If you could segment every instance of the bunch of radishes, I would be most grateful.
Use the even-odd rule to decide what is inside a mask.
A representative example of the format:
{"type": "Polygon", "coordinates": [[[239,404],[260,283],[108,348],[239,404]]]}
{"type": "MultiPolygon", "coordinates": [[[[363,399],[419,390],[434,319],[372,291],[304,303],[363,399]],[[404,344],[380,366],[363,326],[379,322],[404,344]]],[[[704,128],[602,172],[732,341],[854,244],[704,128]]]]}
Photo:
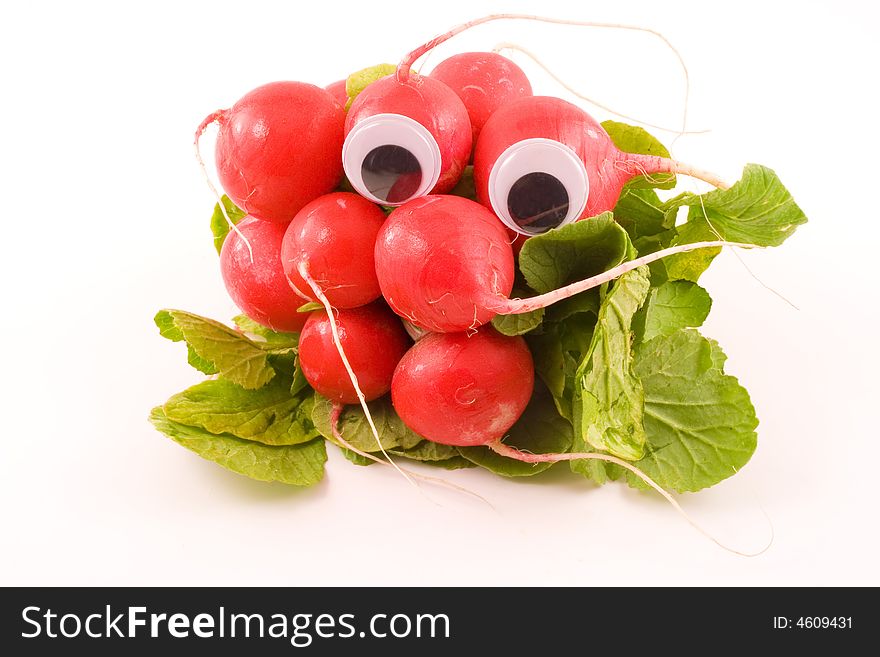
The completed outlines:
{"type": "MultiPolygon", "coordinates": [[[[677,278],[667,270],[649,284],[646,265],[686,251],[732,244],[709,221],[703,197],[683,195],[664,205],[654,196],[627,196],[653,224],[649,232],[621,228],[615,209],[625,184],[641,176],[682,173],[726,189],[719,177],[663,156],[618,150],[603,127],[577,106],[557,98],[534,96],[527,76],[516,64],[496,53],[462,53],[439,63],[428,76],[411,71],[413,63],[430,49],[468,27],[506,15],[490,17],[460,26],[412,51],[396,66],[383,65],[359,72],[324,89],[303,82],[274,82],[253,90],[228,109],[211,113],[196,130],[196,150],[207,125],[217,123],[216,170],[228,199],[219,199],[222,276],[229,294],[262,337],[262,344],[215,322],[179,311],[161,311],[156,320],[164,337],[188,342],[191,365],[221,378],[191,388],[155,410],[152,419],[160,430],[202,455],[250,477],[307,485],[319,479],[326,456],[319,434],[371,460],[379,450],[390,461],[367,404],[389,394],[393,410],[415,439],[444,446],[435,461],[474,460],[472,447],[485,446],[504,458],[533,463],[604,461],[624,469],[674,502],[661,485],[632,463],[643,455],[644,441],[627,450],[610,449],[602,434],[620,432],[624,443],[643,437],[641,384],[633,372],[631,322],[652,291],[677,278]],[[532,246],[561,232],[602,225],[620,238],[620,256],[591,278],[559,277],[553,285],[529,285],[542,294],[513,299],[518,254],[529,237],[538,236],[520,256],[520,262],[532,246]],[[631,278],[603,290],[597,320],[578,337],[576,374],[562,371],[565,347],[550,345],[560,357],[549,368],[520,334],[504,335],[491,325],[497,316],[531,313],[630,273],[631,278]],[[549,389],[570,442],[536,455],[502,442],[533,400],[536,368],[549,389]],[[593,396],[588,405],[609,419],[601,430],[561,400],[574,377],[586,397],[596,348],[609,350],[594,362],[608,371],[606,408],[593,396]],[[344,406],[359,403],[375,437],[366,452],[351,445],[339,423],[344,406]],[[686,205],[696,215],[686,234],[675,230],[675,212],[686,205]],[[330,402],[329,429],[319,428],[316,415],[321,396],[330,402]],[[599,334],[602,321],[614,332],[618,356],[599,334]],[[625,314],[614,296],[624,297],[636,288],[625,314]]],[[[759,247],[780,244],[805,218],[770,169],[756,168],[730,191],[714,193],[713,217],[729,236],[759,247]]],[[[725,407],[741,388],[723,378],[723,355],[700,336],[697,375],[713,370],[702,391],[717,398],[693,403],[709,409],[725,407]]],[[[751,453],[748,445],[732,447],[718,480],[745,462],[751,453]]],[[[744,390],[742,435],[753,436],[753,413],[744,390]]],[[[663,288],[699,300],[690,282],[663,288]]],[[[693,328],[696,310],[669,331],[693,328]]],[[[548,330],[544,342],[562,339],[548,330]]],[[[676,490],[697,490],[688,481],[676,490]]]]}
{"type": "Polygon", "coordinates": [[[557,98],[533,96],[525,73],[511,61],[495,53],[465,53],[446,59],[427,77],[409,71],[420,49],[402,60],[395,73],[372,82],[352,100],[341,81],[325,89],[298,82],[276,82],[251,91],[228,110],[215,112],[199,128],[199,135],[212,120],[221,126],[216,147],[217,169],[225,192],[248,215],[228,237],[221,254],[223,276],[231,296],[248,317],[274,330],[300,332],[299,359],[307,381],[319,394],[340,404],[370,401],[391,391],[394,408],[409,428],[432,441],[453,445],[482,445],[498,441],[522,414],[533,392],[534,366],[524,339],[500,334],[486,324],[496,315],[531,310],[582,290],[574,287],[527,307],[509,297],[514,284],[515,245],[525,238],[613,208],[626,181],[640,174],[692,170],[666,158],[617,151],[604,129],[580,108],[557,98]],[[471,160],[478,202],[450,194],[471,160]],[[326,301],[333,311],[298,312],[306,301],[326,301]],[[344,171],[356,193],[334,191],[344,171]],[[412,346],[401,320],[420,330],[419,341],[412,346]],[[387,218],[380,206],[395,207],[387,218]]]}

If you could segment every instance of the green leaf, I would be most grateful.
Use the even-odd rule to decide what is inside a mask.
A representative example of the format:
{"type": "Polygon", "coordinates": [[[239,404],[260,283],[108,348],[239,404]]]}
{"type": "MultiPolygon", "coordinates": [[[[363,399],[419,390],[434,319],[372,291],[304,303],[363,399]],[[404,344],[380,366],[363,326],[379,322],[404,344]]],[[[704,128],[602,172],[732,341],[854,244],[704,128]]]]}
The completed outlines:
{"type": "Polygon", "coordinates": [[[772,169],[756,164],[748,164],[744,169],[742,178],[727,190],[717,190],[701,195],[686,193],[670,201],[669,207],[690,206],[688,222],[708,222],[725,240],[762,246],[778,246],[794,233],[797,227],[807,222],[806,217],[772,169]]]}
{"type": "Polygon", "coordinates": [[[598,314],[600,303],[600,288],[594,288],[555,303],[546,309],[545,319],[549,322],[561,322],[566,320],[574,315],[581,313],[591,313],[593,316],[598,314]]]}
{"type": "Polygon", "coordinates": [[[309,313],[313,311],[320,310],[324,310],[324,306],[318,302],[309,302],[304,304],[297,308],[297,312],[302,313],[309,313]]]}
{"type": "Polygon", "coordinates": [[[712,301],[707,291],[695,283],[687,281],[669,281],[651,289],[645,303],[637,314],[633,324],[639,342],[646,342],[656,337],[670,335],[683,328],[701,326],[707,317],[711,308],[712,301]]]}
{"type": "MultiPolygon", "coordinates": [[[[221,251],[224,241],[230,230],[229,224],[224,216],[219,203],[216,203],[210,221],[210,225],[214,238],[214,245],[219,255],[221,251]]],[[[235,226],[248,214],[239,208],[230,200],[228,196],[222,195],[222,201],[230,220],[235,226]]]]}
{"type": "MultiPolygon", "coordinates": [[[[662,232],[673,228],[675,224],[675,213],[667,213],[662,202],[653,189],[639,189],[625,188],[617,202],[613,212],[614,218],[627,232],[634,243],[662,232]]],[[[638,249],[641,254],[643,249],[638,249]]]]}
{"type": "Polygon", "coordinates": [[[395,73],[397,66],[393,64],[385,64],[383,63],[363,69],[349,75],[346,81],[346,93],[349,99],[345,109],[349,109],[354,99],[370,84],[391,74],[395,73]]]}
{"type": "MultiPolygon", "coordinates": [[[[698,490],[714,485],[738,471],[748,462],[757,445],[756,429],[758,422],[747,392],[734,377],[723,374],[724,356],[717,344],[703,337],[695,330],[685,329],[668,336],[660,337],[636,347],[634,370],[642,381],[645,397],[644,422],[648,437],[648,454],[635,464],[663,487],[681,492],[698,490]]],[[[627,475],[628,484],[638,487],[645,487],[634,475],[627,475]]]]}
{"type": "MultiPolygon", "coordinates": [[[[551,453],[565,453],[570,450],[572,443],[572,431],[571,424],[559,415],[550,396],[544,388],[538,383],[530,403],[504,440],[505,444],[536,454],[551,453]]],[[[530,464],[499,455],[487,447],[459,447],[460,454],[470,461],[497,474],[510,477],[534,475],[551,467],[552,463],[530,464]]]]}
{"type": "MultiPolygon", "coordinates": [[[[382,446],[386,450],[399,447],[406,449],[417,446],[424,439],[406,426],[394,410],[390,400],[390,395],[367,403],[382,446]]],[[[340,433],[349,444],[365,452],[377,452],[381,451],[368,423],[365,415],[359,405],[349,405],[343,410],[339,424],[340,433]]],[[[312,417],[317,430],[328,440],[334,441],[330,419],[333,406],[332,402],[316,394],[312,417]]]]}
{"type": "Polygon", "coordinates": [[[270,446],[237,438],[228,434],[214,435],[200,428],[189,426],[169,420],[160,406],[152,410],[150,420],[156,428],[176,442],[206,459],[212,461],[232,471],[260,481],[275,481],[298,486],[312,485],[322,480],[326,458],[325,443],[321,438],[297,445],[283,446],[270,446]]]}
{"type": "MultiPolygon", "coordinates": [[[[612,120],[607,120],[601,124],[619,150],[624,152],[665,157],[670,157],[669,151],[661,142],[643,128],[612,120]]],[[[675,187],[676,181],[675,175],[670,173],[654,173],[650,177],[640,176],[627,183],[627,187],[631,189],[657,188],[664,189],[671,189],[675,187]]]]}
{"type": "Polygon", "coordinates": [[[476,464],[462,456],[456,456],[448,459],[435,461],[424,461],[425,464],[449,470],[467,469],[470,468],[478,467],[476,464]]]}
{"type": "MultiPolygon", "coordinates": [[[[647,440],[642,421],[644,396],[641,381],[633,374],[631,320],[646,298],[650,286],[647,267],[641,267],[621,276],[603,300],[589,350],[577,370],[573,405],[575,437],[574,451],[581,451],[587,445],[627,460],[636,460],[642,457],[647,440]]],[[[572,462],[572,470],[581,471],[581,462],[572,462]]]]}
{"type": "Polygon", "coordinates": [[[577,369],[590,345],[597,319],[594,313],[573,314],[560,323],[546,324],[543,334],[528,334],[527,341],[532,352],[536,373],[551,393],[559,413],[570,422],[573,418],[573,402],[577,369]]]}
{"type": "Polygon", "coordinates": [[[598,274],[622,262],[630,247],[627,232],[615,222],[611,212],[606,212],[592,218],[570,224],[561,228],[531,237],[524,244],[519,256],[519,266],[529,286],[539,293],[546,293],[568,283],[598,274]]]}
{"type": "MultiPolygon", "coordinates": [[[[714,259],[721,251],[721,247],[699,249],[666,257],[660,261],[653,263],[651,269],[660,273],[669,280],[682,280],[696,282],[704,271],[709,267],[714,259]]],[[[719,240],[719,235],[712,231],[706,221],[694,220],[677,227],[671,231],[671,239],[666,239],[662,236],[659,246],[662,247],[706,241],[719,240]]]]}
{"type": "MultiPolygon", "coordinates": [[[[511,336],[521,335],[532,331],[541,325],[544,315],[544,309],[540,308],[530,312],[511,315],[496,315],[492,320],[492,325],[496,330],[504,335],[511,336]]],[[[519,296],[515,294],[511,296],[519,296]]]]}
{"type": "Polygon", "coordinates": [[[205,381],[171,397],[162,407],[168,420],[191,426],[199,427],[213,434],[229,434],[236,437],[272,445],[287,445],[307,442],[319,436],[311,417],[313,406],[313,396],[293,397],[290,392],[291,379],[285,376],[276,376],[270,383],[256,390],[247,390],[224,379],[205,381]]]}
{"type": "Polygon", "coordinates": [[[229,381],[248,389],[256,389],[268,383],[276,373],[268,361],[268,355],[266,351],[242,334],[218,322],[183,311],[175,310],[162,310],[153,318],[162,336],[176,342],[186,341],[191,351],[198,359],[198,363],[210,365],[205,369],[199,367],[203,372],[211,374],[218,372],[229,381]]]}
{"type": "Polygon", "coordinates": [[[277,332],[258,323],[243,315],[239,315],[233,318],[233,321],[240,330],[246,333],[248,338],[257,345],[272,351],[282,351],[296,348],[298,344],[298,333],[277,332]]]}
{"type": "Polygon", "coordinates": [[[461,178],[454,188],[448,194],[467,198],[476,202],[477,199],[472,165],[467,165],[464,170],[461,178]]]}
{"type": "Polygon", "coordinates": [[[424,440],[413,447],[406,449],[399,448],[388,450],[392,454],[420,461],[443,461],[455,458],[459,456],[458,448],[426,440],[424,440]]]}

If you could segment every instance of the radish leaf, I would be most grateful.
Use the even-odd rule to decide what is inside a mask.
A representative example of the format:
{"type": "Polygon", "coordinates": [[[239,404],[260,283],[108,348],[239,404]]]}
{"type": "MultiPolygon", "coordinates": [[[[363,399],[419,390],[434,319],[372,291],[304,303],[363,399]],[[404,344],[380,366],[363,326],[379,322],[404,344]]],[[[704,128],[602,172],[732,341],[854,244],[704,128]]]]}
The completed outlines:
{"type": "MultiPolygon", "coordinates": [[[[631,333],[631,320],[645,300],[650,286],[647,267],[642,267],[620,276],[603,301],[590,346],[576,373],[573,404],[576,452],[588,445],[627,460],[637,460],[643,455],[646,438],[642,420],[644,395],[641,383],[632,370],[631,333]]],[[[580,471],[581,462],[572,462],[572,470],[580,471]]]]}
{"type": "Polygon", "coordinates": [[[687,281],[670,281],[651,288],[645,303],[633,319],[633,327],[640,342],[647,342],[655,337],[671,335],[681,328],[702,326],[711,308],[712,301],[707,291],[695,283],[687,281]]]}
{"type": "MultiPolygon", "coordinates": [[[[713,485],[734,474],[746,464],[756,447],[757,437],[755,432],[758,422],[748,394],[735,378],[723,373],[724,355],[717,343],[707,339],[694,330],[685,329],[668,336],[658,337],[636,347],[634,371],[642,380],[645,398],[644,422],[648,438],[647,455],[635,464],[662,486],[681,492],[699,490],[713,485]]],[[[644,483],[628,473],[628,484],[644,488],[644,483]]]]}
{"type": "MultiPolygon", "coordinates": [[[[414,447],[425,439],[408,428],[399,417],[391,405],[390,396],[387,395],[368,404],[381,444],[386,450],[397,447],[408,448],[414,447]]],[[[377,452],[381,451],[363,412],[359,405],[348,405],[342,413],[339,423],[339,430],[342,436],[348,443],[364,452],[377,452]]],[[[316,393],[312,417],[317,430],[328,440],[334,441],[330,419],[333,403],[316,393]]]]}
{"type": "Polygon", "coordinates": [[[519,256],[519,267],[529,286],[538,293],[546,293],[570,283],[602,272],[622,262],[631,247],[627,234],[615,221],[611,213],[607,212],[592,218],[574,223],[552,231],[532,237],[524,243],[519,256]]]}
{"type": "Polygon", "coordinates": [[[291,485],[304,486],[312,485],[322,480],[326,458],[325,442],[319,439],[296,445],[282,446],[270,446],[238,438],[228,434],[214,435],[198,427],[192,427],[170,420],[160,406],[153,409],[149,419],[156,428],[173,440],[202,457],[232,471],[260,481],[277,481],[291,485]]]}
{"type": "MultiPolygon", "coordinates": [[[[214,237],[214,245],[219,255],[221,251],[224,241],[230,230],[229,224],[221,211],[220,205],[218,202],[214,207],[210,222],[211,229],[214,237]]],[[[228,196],[222,195],[222,201],[228,215],[233,224],[237,224],[246,216],[246,212],[240,209],[230,200],[228,196]]]]}
{"type": "Polygon", "coordinates": [[[269,362],[267,352],[242,334],[218,322],[188,312],[176,310],[162,310],[153,318],[162,336],[174,341],[186,341],[190,350],[190,363],[193,364],[192,353],[196,356],[201,367],[196,368],[206,373],[219,373],[231,382],[248,389],[256,389],[268,383],[276,373],[269,362]]]}
{"type": "Polygon", "coordinates": [[[222,378],[205,381],[171,397],[162,407],[168,420],[190,426],[199,427],[213,434],[225,434],[270,445],[286,445],[303,443],[320,436],[311,418],[313,395],[291,396],[291,377],[278,375],[267,384],[256,390],[247,390],[222,378]]]}

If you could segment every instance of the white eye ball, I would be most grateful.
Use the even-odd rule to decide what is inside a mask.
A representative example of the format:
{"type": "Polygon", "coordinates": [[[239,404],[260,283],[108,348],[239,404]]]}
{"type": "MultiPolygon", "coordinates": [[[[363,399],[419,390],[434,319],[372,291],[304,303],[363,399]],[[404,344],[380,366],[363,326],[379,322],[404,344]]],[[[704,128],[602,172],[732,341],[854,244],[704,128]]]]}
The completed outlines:
{"type": "Polygon", "coordinates": [[[495,212],[509,228],[523,235],[536,235],[575,221],[585,209],[589,193],[589,182],[584,164],[573,150],[560,142],[544,138],[534,138],[520,141],[507,148],[499,157],[491,169],[488,184],[490,201],[495,212]]]}
{"type": "Polygon", "coordinates": [[[438,181],[441,170],[441,153],[436,140],[426,128],[411,118],[397,114],[377,114],[360,121],[351,129],[344,142],[342,154],[344,170],[349,181],[358,193],[371,201],[384,205],[400,205],[415,198],[428,194],[438,181]]]}

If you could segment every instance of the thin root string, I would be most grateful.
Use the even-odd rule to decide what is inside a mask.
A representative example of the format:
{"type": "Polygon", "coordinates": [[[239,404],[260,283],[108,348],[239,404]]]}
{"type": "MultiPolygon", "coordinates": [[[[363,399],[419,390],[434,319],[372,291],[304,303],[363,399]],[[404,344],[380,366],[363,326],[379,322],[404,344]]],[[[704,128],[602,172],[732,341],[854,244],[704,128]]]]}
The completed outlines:
{"type": "MultiPolygon", "coordinates": [[[[752,278],[760,285],[786,303],[796,311],[800,311],[800,308],[781,293],[763,281],[749,266],[736,250],[733,250],[733,253],[741,265],[752,278]]],[[[715,228],[710,219],[704,204],[702,195],[698,195],[705,220],[710,229],[719,239],[723,239],[721,233],[715,228]]]]}
{"type": "Polygon", "coordinates": [[[754,245],[721,240],[717,241],[706,241],[680,245],[658,251],[621,264],[602,273],[541,295],[522,299],[509,299],[505,298],[489,301],[487,307],[503,315],[527,313],[540,308],[544,308],[552,304],[608,282],[630,271],[672,255],[705,248],[731,247],[752,248],[761,248],[754,245]]]}
{"type": "Polygon", "coordinates": [[[583,94],[570,85],[559,76],[533,52],[518,44],[510,42],[500,42],[493,48],[491,52],[499,53],[504,50],[516,51],[528,57],[557,83],[574,96],[604,111],[623,119],[660,131],[667,132],[680,136],[706,134],[712,130],[692,130],[676,129],[651,123],[638,118],[618,111],[603,103],[583,94]]]}
{"type": "Polygon", "coordinates": [[[528,20],[552,24],[585,27],[630,30],[650,34],[660,39],[674,54],[678,60],[683,72],[685,85],[684,98],[684,107],[682,119],[682,133],[686,132],[690,91],[690,82],[688,69],[681,54],[665,35],[656,30],[650,28],[628,24],[572,20],[517,13],[502,13],[489,15],[458,25],[447,32],[423,44],[409,53],[400,61],[396,73],[399,82],[404,83],[408,81],[413,64],[421,57],[434,48],[460,33],[478,25],[497,20],[528,20]]]}
{"type": "Polygon", "coordinates": [[[683,509],[675,498],[641,470],[630,463],[610,455],[598,453],[535,454],[530,453],[505,445],[500,439],[486,445],[500,455],[527,463],[552,463],[564,461],[585,460],[599,460],[609,462],[620,466],[633,473],[665,499],[690,525],[704,536],[726,551],[745,557],[756,557],[767,551],[773,543],[773,534],[771,522],[771,538],[763,548],[756,552],[744,552],[726,545],[703,528],[683,509]]]}
{"type": "Polygon", "coordinates": [[[731,185],[717,174],[679,161],[670,159],[671,164],[670,169],[672,173],[681,174],[698,179],[711,185],[721,190],[729,189],[731,185]]]}
{"type": "MultiPolygon", "coordinates": [[[[390,466],[394,464],[379,458],[373,454],[363,451],[352,445],[343,437],[339,428],[339,423],[344,407],[341,403],[334,403],[332,409],[330,418],[332,435],[335,441],[344,448],[362,457],[385,466],[390,466]]],[[[413,478],[447,488],[474,497],[487,505],[495,512],[495,507],[485,498],[475,492],[441,478],[421,474],[405,468],[398,468],[413,478]]],[[[431,502],[437,503],[428,498],[431,502]]]]}
{"type": "Polygon", "coordinates": [[[317,298],[323,305],[328,315],[333,341],[356,393],[373,435],[380,450],[389,463],[406,479],[414,486],[418,487],[416,483],[398,466],[386,451],[382,444],[376,427],[363,393],[359,385],[358,379],[351,366],[340,340],[334,310],[332,306],[321,288],[309,273],[307,262],[303,261],[299,265],[298,270],[300,275],[309,285],[317,298]]]}
{"type": "Polygon", "coordinates": [[[253,251],[249,241],[238,228],[228,215],[222,196],[212,181],[209,174],[200,150],[200,140],[206,129],[209,125],[219,120],[224,114],[226,110],[219,110],[206,117],[198,127],[195,133],[194,144],[194,152],[201,171],[208,186],[216,198],[222,214],[228,225],[231,231],[235,232],[247,248],[249,254],[251,265],[254,261],[253,256],[253,251]]]}

